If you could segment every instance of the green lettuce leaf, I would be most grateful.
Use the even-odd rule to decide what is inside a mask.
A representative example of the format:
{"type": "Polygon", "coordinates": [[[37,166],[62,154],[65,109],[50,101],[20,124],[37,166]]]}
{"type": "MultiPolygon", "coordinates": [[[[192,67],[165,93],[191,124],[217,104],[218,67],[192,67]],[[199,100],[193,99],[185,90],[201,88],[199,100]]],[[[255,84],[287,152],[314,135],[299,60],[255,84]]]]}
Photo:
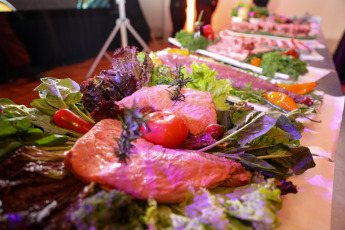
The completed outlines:
{"type": "Polygon", "coordinates": [[[229,110],[230,106],[226,101],[226,99],[229,94],[229,92],[232,88],[229,79],[216,79],[217,72],[212,70],[204,63],[201,66],[196,63],[191,64],[192,72],[190,75],[185,68],[182,71],[185,76],[185,78],[189,77],[193,80],[187,84],[186,87],[191,88],[202,91],[207,91],[212,94],[212,98],[215,104],[217,110],[229,110]]]}
{"type": "Polygon", "coordinates": [[[140,217],[145,214],[145,209],[137,202],[131,199],[129,195],[117,190],[112,190],[109,192],[101,191],[83,200],[83,201],[80,207],[72,213],[71,218],[72,221],[77,228],[81,230],[98,229],[146,229],[144,224],[140,217]]]}
{"type": "Polygon", "coordinates": [[[218,187],[213,190],[201,189],[197,191],[191,191],[187,196],[187,200],[179,205],[159,205],[154,201],[150,201],[150,206],[147,210],[144,220],[150,229],[240,229],[274,229],[279,225],[278,216],[278,212],[281,208],[281,203],[280,190],[276,187],[273,179],[264,180],[261,176],[257,176],[252,183],[246,186],[235,188],[228,188],[218,187]]]}

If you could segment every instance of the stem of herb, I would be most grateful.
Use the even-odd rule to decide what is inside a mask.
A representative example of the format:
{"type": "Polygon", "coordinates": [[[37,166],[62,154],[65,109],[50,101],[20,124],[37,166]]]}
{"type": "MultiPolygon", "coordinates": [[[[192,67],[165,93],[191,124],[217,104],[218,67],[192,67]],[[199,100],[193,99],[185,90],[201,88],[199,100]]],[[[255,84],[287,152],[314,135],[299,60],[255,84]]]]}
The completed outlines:
{"type": "Polygon", "coordinates": [[[260,160],[267,159],[282,158],[289,157],[293,155],[291,154],[285,154],[281,155],[273,155],[275,156],[269,155],[261,156],[257,156],[257,159],[262,159],[260,160]]]}
{"type": "Polygon", "coordinates": [[[243,126],[243,127],[227,136],[216,142],[210,145],[198,150],[199,151],[206,151],[226,141],[236,135],[242,130],[246,128],[250,125],[252,124],[250,123],[247,124],[243,126]]]}
{"type": "Polygon", "coordinates": [[[95,121],[84,113],[83,113],[74,103],[73,106],[81,116],[85,119],[90,123],[94,125],[95,123],[95,121]]]}
{"type": "Polygon", "coordinates": [[[50,151],[63,151],[71,149],[71,146],[55,146],[51,147],[39,147],[42,148],[43,150],[50,151]]]}

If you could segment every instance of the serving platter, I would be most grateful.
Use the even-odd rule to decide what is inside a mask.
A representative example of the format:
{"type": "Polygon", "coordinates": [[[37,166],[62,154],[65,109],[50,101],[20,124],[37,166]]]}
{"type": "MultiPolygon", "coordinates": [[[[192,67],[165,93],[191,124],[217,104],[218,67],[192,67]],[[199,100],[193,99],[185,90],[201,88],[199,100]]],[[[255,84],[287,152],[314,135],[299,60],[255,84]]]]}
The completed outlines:
{"type": "MultiPolygon", "coordinates": [[[[215,60],[231,65],[239,69],[253,71],[251,72],[257,73],[260,78],[268,80],[274,83],[283,82],[301,83],[306,82],[316,81],[327,75],[331,70],[308,66],[307,67],[309,72],[299,77],[296,81],[286,74],[280,73],[275,74],[274,78],[269,78],[262,75],[262,68],[251,65],[231,58],[201,49],[194,51],[201,55],[212,58],[215,60]]],[[[167,39],[170,43],[178,47],[181,47],[181,43],[180,43],[174,38],[171,37],[167,39]]]]}

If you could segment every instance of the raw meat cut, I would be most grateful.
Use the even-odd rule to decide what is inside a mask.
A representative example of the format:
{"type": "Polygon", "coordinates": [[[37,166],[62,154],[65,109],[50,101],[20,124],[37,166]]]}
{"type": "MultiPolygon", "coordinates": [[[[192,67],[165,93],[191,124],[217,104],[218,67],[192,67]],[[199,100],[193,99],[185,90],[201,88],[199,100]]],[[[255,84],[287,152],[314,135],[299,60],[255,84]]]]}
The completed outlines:
{"type": "Polygon", "coordinates": [[[175,89],[174,87],[168,88],[168,85],[156,85],[158,86],[147,87],[143,87],[131,95],[117,102],[120,108],[127,107],[132,107],[134,100],[137,106],[151,106],[156,111],[171,111],[178,112],[185,120],[192,135],[197,135],[203,132],[208,125],[217,123],[217,116],[215,107],[211,93],[196,90],[189,88],[182,88],[181,93],[185,96],[185,100],[180,102],[172,101],[171,98],[171,94],[167,90],[171,92],[175,89]]]}
{"type": "Polygon", "coordinates": [[[265,80],[256,77],[247,73],[238,70],[229,66],[218,63],[213,61],[209,61],[205,59],[200,59],[195,57],[177,54],[175,53],[161,52],[156,54],[163,63],[171,68],[175,68],[176,64],[179,65],[185,66],[188,72],[191,72],[191,64],[195,62],[200,65],[204,63],[212,70],[218,71],[217,77],[224,79],[229,79],[233,88],[243,89],[251,82],[251,89],[255,91],[260,90],[266,90],[266,92],[270,92],[275,91],[284,93],[291,97],[295,102],[303,104],[309,106],[313,104],[314,98],[310,97],[293,93],[265,80]]]}
{"type": "Polygon", "coordinates": [[[67,168],[78,178],[86,183],[95,182],[108,189],[118,189],[136,198],[147,200],[150,196],[160,203],[177,203],[183,201],[190,187],[197,189],[202,188],[214,188],[220,185],[231,187],[244,185],[248,183],[250,179],[250,174],[237,162],[199,151],[176,149],[168,149],[158,145],[154,145],[141,138],[134,142],[135,147],[130,155],[130,159],[126,164],[120,162],[114,153],[114,147],[118,147],[114,138],[115,137],[119,138],[122,130],[121,124],[118,120],[106,119],[97,123],[91,130],[78,140],[71,150],[67,154],[64,162],[67,168]]]}

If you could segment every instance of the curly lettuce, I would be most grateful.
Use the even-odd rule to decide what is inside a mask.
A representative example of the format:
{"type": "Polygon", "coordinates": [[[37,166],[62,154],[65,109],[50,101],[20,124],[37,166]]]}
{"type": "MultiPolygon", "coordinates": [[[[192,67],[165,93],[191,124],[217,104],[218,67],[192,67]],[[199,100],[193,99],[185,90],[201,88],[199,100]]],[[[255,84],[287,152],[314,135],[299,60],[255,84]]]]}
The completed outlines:
{"type": "Polygon", "coordinates": [[[193,72],[189,74],[186,69],[181,70],[185,76],[185,78],[189,77],[193,80],[187,84],[186,87],[191,88],[202,91],[207,91],[211,93],[214,102],[217,110],[226,110],[230,109],[230,104],[226,103],[226,99],[229,93],[232,88],[230,81],[227,79],[216,79],[217,72],[211,69],[204,63],[200,65],[194,62],[191,66],[193,72]]]}
{"type": "Polygon", "coordinates": [[[257,177],[254,183],[238,188],[225,188],[219,187],[211,191],[204,189],[189,192],[186,202],[176,205],[158,205],[154,200],[150,202],[144,220],[150,229],[273,229],[279,226],[278,213],[281,208],[282,202],[279,189],[276,186],[273,179],[263,180],[262,177],[257,177]]]}

